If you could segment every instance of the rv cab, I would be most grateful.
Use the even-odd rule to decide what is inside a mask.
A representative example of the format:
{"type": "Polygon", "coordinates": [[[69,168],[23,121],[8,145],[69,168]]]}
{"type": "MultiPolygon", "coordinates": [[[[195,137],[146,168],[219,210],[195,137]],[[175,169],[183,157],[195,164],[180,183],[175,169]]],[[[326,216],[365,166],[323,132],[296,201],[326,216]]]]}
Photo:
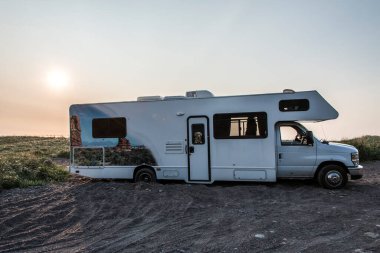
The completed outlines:
{"type": "Polygon", "coordinates": [[[297,122],[280,122],[276,124],[277,172],[277,178],[316,178],[321,184],[327,188],[338,188],[347,183],[347,174],[351,175],[351,179],[358,179],[362,177],[362,167],[358,165],[358,151],[355,147],[348,145],[318,140],[314,137],[312,132],[307,130],[303,125],[297,122]]]}

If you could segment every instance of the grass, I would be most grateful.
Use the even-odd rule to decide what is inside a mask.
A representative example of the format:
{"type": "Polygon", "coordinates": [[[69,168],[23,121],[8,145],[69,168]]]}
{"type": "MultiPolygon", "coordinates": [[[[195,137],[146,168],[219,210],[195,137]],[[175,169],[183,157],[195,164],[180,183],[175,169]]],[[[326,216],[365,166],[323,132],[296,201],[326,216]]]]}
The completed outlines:
{"type": "Polygon", "coordinates": [[[50,182],[65,181],[68,177],[69,174],[63,166],[53,161],[57,158],[69,159],[69,143],[67,138],[41,137],[15,136],[9,137],[0,137],[0,189],[3,188],[26,187],[36,185],[42,185],[50,182]]]}
{"type": "Polygon", "coordinates": [[[360,162],[361,161],[380,160],[380,136],[373,136],[368,135],[360,137],[351,139],[344,139],[339,142],[355,146],[359,151],[360,162]]]}

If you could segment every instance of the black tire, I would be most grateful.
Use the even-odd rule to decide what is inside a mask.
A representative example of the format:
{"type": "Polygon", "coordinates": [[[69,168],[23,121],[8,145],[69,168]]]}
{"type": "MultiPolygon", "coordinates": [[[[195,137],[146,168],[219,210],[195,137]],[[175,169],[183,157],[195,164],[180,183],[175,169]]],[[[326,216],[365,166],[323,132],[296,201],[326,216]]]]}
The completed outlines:
{"type": "Polygon", "coordinates": [[[318,179],[319,184],[323,187],[329,189],[338,189],[343,188],[346,184],[348,180],[347,172],[341,166],[335,165],[326,165],[326,166],[322,168],[319,172],[317,177],[318,179]]]}
{"type": "Polygon", "coordinates": [[[135,182],[139,182],[152,183],[156,182],[156,177],[155,173],[152,169],[148,168],[140,168],[136,173],[134,179],[135,182]]]}

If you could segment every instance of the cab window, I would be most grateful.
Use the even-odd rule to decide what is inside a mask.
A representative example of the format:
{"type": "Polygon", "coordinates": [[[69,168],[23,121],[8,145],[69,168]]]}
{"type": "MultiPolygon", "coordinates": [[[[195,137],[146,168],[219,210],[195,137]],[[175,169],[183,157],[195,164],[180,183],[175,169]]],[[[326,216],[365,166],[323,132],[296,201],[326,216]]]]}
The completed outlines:
{"type": "Polygon", "coordinates": [[[288,125],[282,125],[280,127],[281,145],[285,146],[296,145],[308,145],[306,135],[303,130],[296,126],[288,125]]]}

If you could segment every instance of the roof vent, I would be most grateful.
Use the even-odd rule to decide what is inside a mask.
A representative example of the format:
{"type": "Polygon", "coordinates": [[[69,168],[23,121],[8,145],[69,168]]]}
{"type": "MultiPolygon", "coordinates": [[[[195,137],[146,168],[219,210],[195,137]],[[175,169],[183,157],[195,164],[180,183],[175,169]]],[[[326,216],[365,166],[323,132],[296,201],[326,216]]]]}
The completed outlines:
{"type": "Polygon", "coordinates": [[[292,94],[296,92],[292,89],[285,89],[284,88],[283,93],[291,93],[292,94]]]}
{"type": "Polygon", "coordinates": [[[195,91],[190,91],[186,92],[186,97],[193,98],[203,98],[214,97],[213,93],[209,92],[211,91],[205,90],[197,90],[195,91]]]}
{"type": "Polygon", "coordinates": [[[139,97],[138,96],[137,101],[143,102],[154,101],[159,101],[163,99],[161,96],[141,96],[143,97],[139,97]]]}

